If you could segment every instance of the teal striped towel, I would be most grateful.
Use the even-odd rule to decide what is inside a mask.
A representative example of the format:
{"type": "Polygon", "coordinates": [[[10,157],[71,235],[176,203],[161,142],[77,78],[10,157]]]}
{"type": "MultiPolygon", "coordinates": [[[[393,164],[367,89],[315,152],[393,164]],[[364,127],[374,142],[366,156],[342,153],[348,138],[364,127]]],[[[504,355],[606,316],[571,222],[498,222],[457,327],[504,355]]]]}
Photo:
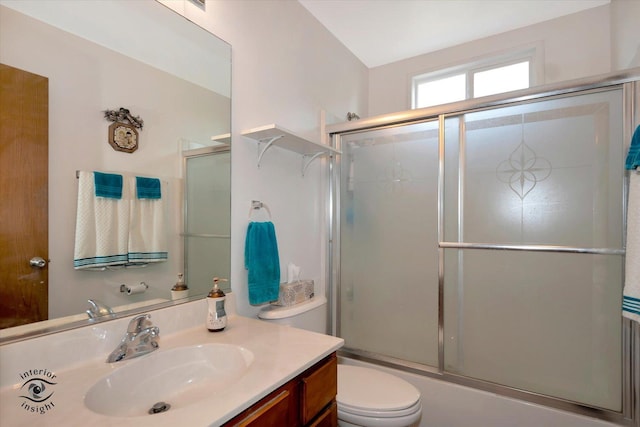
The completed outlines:
{"type": "Polygon", "coordinates": [[[94,179],[95,193],[96,197],[101,197],[117,199],[121,199],[122,195],[123,179],[122,175],[97,172],[94,171],[94,179]]]}
{"type": "Polygon", "coordinates": [[[136,186],[137,197],[133,197],[130,201],[130,215],[128,249],[128,264],[164,262],[168,260],[168,247],[166,221],[168,194],[165,187],[165,197],[161,199],[161,181],[156,178],[130,177],[127,181],[131,187],[136,186]]]}
{"type": "Polygon", "coordinates": [[[100,195],[106,189],[96,190],[96,175],[102,175],[97,179],[101,185],[100,179],[111,176],[122,178],[121,175],[104,174],[95,172],[78,171],[78,190],[74,255],[74,266],[75,270],[88,269],[101,269],[108,266],[121,266],[127,263],[128,238],[130,211],[129,200],[130,187],[129,180],[123,180],[120,189],[120,197],[116,198],[113,189],[114,185],[107,185],[107,195],[100,195]]]}
{"type": "MultiPolygon", "coordinates": [[[[629,185],[627,211],[626,242],[625,269],[625,281],[623,293],[622,316],[640,323],[640,174],[632,172],[629,177],[629,185]]],[[[633,135],[625,166],[627,170],[633,170],[640,166],[640,126],[638,126],[633,135]]]]}
{"type": "Polygon", "coordinates": [[[245,267],[248,271],[248,282],[249,300],[250,304],[255,305],[261,304],[277,300],[279,295],[280,271],[280,264],[275,229],[272,222],[250,222],[247,231],[245,246],[245,267]]]}
{"type": "Polygon", "coordinates": [[[640,174],[633,172],[629,178],[629,191],[627,211],[626,249],[625,262],[625,281],[623,293],[622,315],[636,322],[640,322],[640,174]]]}
{"type": "Polygon", "coordinates": [[[640,125],[636,129],[632,138],[631,144],[626,158],[625,167],[628,170],[635,170],[640,164],[640,125]]]}

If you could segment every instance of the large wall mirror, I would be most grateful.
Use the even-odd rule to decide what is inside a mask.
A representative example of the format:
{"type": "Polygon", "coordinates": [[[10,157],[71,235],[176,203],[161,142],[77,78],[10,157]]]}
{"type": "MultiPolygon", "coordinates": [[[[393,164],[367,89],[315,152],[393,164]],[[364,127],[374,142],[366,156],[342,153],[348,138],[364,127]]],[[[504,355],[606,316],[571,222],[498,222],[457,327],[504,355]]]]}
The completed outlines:
{"type": "Polygon", "coordinates": [[[210,288],[210,276],[229,275],[229,209],[230,187],[228,139],[214,142],[217,136],[230,134],[231,86],[231,46],[157,1],[85,0],[0,0],[0,61],[2,69],[2,98],[12,105],[2,105],[2,159],[0,174],[3,201],[0,216],[0,344],[104,320],[88,320],[89,299],[101,302],[120,316],[203,297],[210,288]],[[168,260],[144,266],[87,271],[74,269],[74,251],[79,171],[98,171],[159,178],[163,184],[168,260]],[[203,186],[221,200],[213,206],[223,223],[199,230],[197,238],[216,236],[224,240],[189,249],[189,218],[184,207],[185,194],[199,190],[198,180],[215,181],[203,186]],[[125,108],[143,120],[138,149],[132,153],[115,150],[109,143],[109,123],[103,111],[125,108]],[[187,161],[202,152],[216,159],[209,168],[224,167],[209,174],[206,169],[189,179],[192,188],[187,188],[187,161]],[[181,272],[186,274],[189,298],[172,300],[171,290],[181,272]],[[216,265],[215,269],[189,276],[190,261],[184,257],[199,257],[197,264],[216,265]],[[144,292],[129,294],[121,291],[122,285],[139,289],[141,283],[147,285],[144,292]],[[26,89],[17,90],[17,98],[7,96],[18,81],[26,89]],[[207,262],[206,248],[213,245],[215,262],[207,262]],[[33,109],[41,118],[13,113],[33,109]],[[43,213],[31,218],[39,203],[44,203],[43,213]],[[45,146],[30,143],[31,136],[44,141],[45,146]],[[24,97],[35,100],[35,107],[25,106],[24,97]],[[31,195],[21,202],[9,201],[25,194],[31,195]],[[19,225],[26,225],[24,234],[16,234],[19,225]],[[35,179],[44,170],[44,183],[35,179]],[[46,263],[30,262],[40,256],[46,263]]]}

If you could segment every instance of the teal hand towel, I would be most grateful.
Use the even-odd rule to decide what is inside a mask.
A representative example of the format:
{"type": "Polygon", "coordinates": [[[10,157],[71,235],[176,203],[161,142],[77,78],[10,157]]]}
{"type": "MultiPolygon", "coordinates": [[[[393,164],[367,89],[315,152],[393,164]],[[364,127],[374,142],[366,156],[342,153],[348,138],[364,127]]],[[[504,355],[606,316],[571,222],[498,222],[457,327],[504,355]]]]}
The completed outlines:
{"type": "Polygon", "coordinates": [[[161,199],[161,184],[159,178],[149,178],[136,176],[136,183],[137,199],[161,199]]]}
{"type": "Polygon", "coordinates": [[[249,300],[250,304],[255,305],[261,304],[277,300],[279,293],[280,271],[280,264],[275,229],[272,222],[250,222],[247,231],[245,246],[245,267],[248,271],[248,282],[249,300]]]}
{"type": "Polygon", "coordinates": [[[98,172],[94,172],[94,179],[95,193],[96,197],[101,197],[117,199],[121,199],[122,195],[123,179],[122,175],[116,174],[111,174],[98,172]]]}

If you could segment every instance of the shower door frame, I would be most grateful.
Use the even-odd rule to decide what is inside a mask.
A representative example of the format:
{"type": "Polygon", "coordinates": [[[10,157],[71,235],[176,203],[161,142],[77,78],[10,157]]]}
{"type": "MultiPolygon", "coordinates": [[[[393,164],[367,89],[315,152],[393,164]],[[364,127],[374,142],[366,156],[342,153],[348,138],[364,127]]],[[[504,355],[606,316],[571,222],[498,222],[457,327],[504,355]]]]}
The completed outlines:
{"type": "MultiPolygon", "coordinates": [[[[181,234],[183,249],[183,279],[188,285],[190,282],[189,273],[189,239],[195,238],[208,239],[223,239],[228,241],[230,252],[230,246],[231,234],[217,234],[195,233],[187,232],[190,228],[189,219],[188,192],[189,188],[188,165],[189,160],[216,155],[231,154],[231,147],[228,145],[215,145],[195,149],[185,150],[182,153],[183,188],[182,187],[183,197],[182,206],[183,230],[181,234]]],[[[220,287],[225,291],[230,291],[229,285],[220,287]]],[[[206,287],[210,286],[210,282],[206,282],[206,287]]]]}
{"type": "MultiPolygon", "coordinates": [[[[390,367],[502,395],[628,426],[640,426],[640,331],[640,326],[623,317],[622,327],[622,411],[594,408],[580,403],[522,390],[447,372],[444,363],[444,249],[478,249],[557,252],[568,253],[624,254],[624,250],[608,250],[581,248],[569,248],[561,246],[499,245],[472,244],[444,241],[443,215],[444,167],[444,122],[447,117],[462,115],[468,112],[515,105],[567,96],[622,88],[623,151],[627,150],[636,125],[640,125],[640,67],[621,72],[512,92],[507,95],[498,95],[421,109],[388,114],[366,119],[328,126],[324,129],[334,148],[341,149],[341,135],[390,128],[433,120],[439,121],[438,228],[438,368],[355,349],[343,348],[339,353],[344,356],[390,367]]],[[[328,224],[328,251],[327,276],[330,280],[327,295],[329,302],[329,329],[335,336],[340,334],[340,218],[340,167],[338,158],[334,157],[329,161],[328,224]]],[[[626,200],[628,177],[623,180],[623,225],[626,230],[626,200]]]]}

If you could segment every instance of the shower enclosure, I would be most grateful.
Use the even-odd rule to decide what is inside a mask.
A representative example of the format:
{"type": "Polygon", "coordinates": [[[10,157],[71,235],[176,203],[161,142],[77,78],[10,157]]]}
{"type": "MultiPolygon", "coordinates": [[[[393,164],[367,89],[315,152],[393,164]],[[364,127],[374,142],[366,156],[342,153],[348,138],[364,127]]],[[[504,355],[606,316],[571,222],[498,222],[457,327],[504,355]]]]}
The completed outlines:
{"type": "Polygon", "coordinates": [[[334,332],[345,339],[344,355],[630,425],[635,413],[632,391],[638,386],[631,376],[637,366],[637,354],[632,351],[635,327],[621,317],[626,207],[626,181],[624,162],[634,124],[638,125],[639,72],[578,82],[574,85],[516,92],[513,98],[494,97],[386,116],[329,127],[328,132],[343,155],[333,161],[332,279],[334,332]]]}
{"type": "MultiPolygon", "coordinates": [[[[204,295],[213,287],[213,277],[230,278],[230,218],[231,189],[230,182],[231,154],[228,146],[215,146],[183,151],[184,189],[184,259],[185,277],[191,295],[204,295]]],[[[228,284],[222,282],[221,286],[225,291],[229,289],[228,284]]]]}

